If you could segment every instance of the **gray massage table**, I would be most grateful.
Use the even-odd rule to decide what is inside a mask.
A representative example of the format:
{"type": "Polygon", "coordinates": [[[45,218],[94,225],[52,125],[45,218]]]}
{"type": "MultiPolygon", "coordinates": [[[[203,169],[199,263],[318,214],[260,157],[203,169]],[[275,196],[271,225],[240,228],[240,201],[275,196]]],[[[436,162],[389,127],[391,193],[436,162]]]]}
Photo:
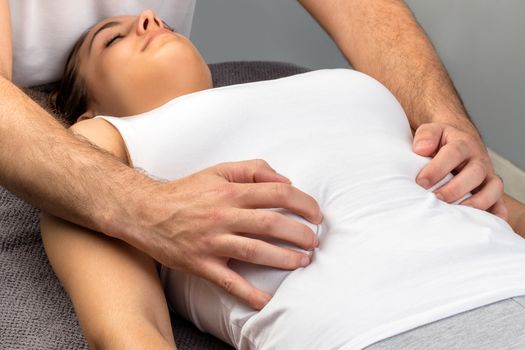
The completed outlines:
{"type": "MultiPolygon", "coordinates": [[[[50,266],[43,248],[39,232],[38,210],[0,186],[0,349],[87,349],[88,347],[68,296],[61,286],[50,266]]],[[[210,65],[215,87],[248,82],[273,79],[306,72],[308,69],[291,64],[276,62],[253,62],[227,62],[210,65]]],[[[203,333],[190,323],[177,315],[172,315],[172,325],[178,349],[184,350],[209,349],[231,349],[230,346],[211,336],[203,333]]],[[[49,85],[25,91],[45,107],[49,89],[49,85]]]]}

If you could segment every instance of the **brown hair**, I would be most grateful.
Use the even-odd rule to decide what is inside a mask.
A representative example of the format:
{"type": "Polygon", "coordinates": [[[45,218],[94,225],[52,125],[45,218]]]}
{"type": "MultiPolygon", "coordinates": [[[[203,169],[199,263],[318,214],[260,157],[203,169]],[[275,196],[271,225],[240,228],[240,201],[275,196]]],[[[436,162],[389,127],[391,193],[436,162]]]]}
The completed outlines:
{"type": "Polygon", "coordinates": [[[79,50],[91,28],[84,32],[76,42],[67,59],[62,77],[57,88],[51,92],[49,99],[50,105],[55,113],[66,121],[70,125],[74,124],[79,116],[84,113],[87,109],[89,98],[85,82],[78,74],[78,56],[79,50]]]}

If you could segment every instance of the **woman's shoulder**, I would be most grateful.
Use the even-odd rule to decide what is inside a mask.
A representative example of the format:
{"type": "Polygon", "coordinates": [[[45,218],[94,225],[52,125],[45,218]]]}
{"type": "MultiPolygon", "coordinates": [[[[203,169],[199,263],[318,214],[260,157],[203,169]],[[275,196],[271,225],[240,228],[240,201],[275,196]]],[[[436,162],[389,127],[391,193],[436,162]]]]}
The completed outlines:
{"type": "Polygon", "coordinates": [[[83,120],[72,125],[69,129],[71,132],[86,139],[91,143],[112,154],[129,166],[130,162],[126,149],[125,143],[120,133],[112,124],[105,120],[100,118],[92,118],[90,119],[83,120]]]}

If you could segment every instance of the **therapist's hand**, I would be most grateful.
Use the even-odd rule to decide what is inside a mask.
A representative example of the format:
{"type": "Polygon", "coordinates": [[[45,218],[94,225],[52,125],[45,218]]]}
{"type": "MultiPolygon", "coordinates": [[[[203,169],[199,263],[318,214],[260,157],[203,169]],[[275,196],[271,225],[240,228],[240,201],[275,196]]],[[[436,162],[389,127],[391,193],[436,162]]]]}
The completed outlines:
{"type": "Polygon", "coordinates": [[[508,212],[503,200],[503,184],[500,178],[496,175],[484,143],[478,135],[443,123],[430,123],[419,126],[414,136],[413,149],[418,155],[434,157],[429,164],[422,169],[416,178],[416,182],[427,190],[451,172],[456,175],[452,180],[434,191],[438,197],[449,203],[456,201],[469,192],[473,192],[473,196],[464,200],[459,204],[467,205],[490,212],[504,219],[508,218],[508,212]]]}
{"type": "Polygon", "coordinates": [[[216,284],[254,308],[261,309],[272,296],[255,288],[228,266],[228,260],[232,258],[256,264],[285,269],[294,269],[309,264],[310,260],[306,254],[272,245],[261,240],[245,237],[246,233],[265,238],[275,238],[292,243],[306,250],[311,250],[318,245],[315,234],[309,227],[274,211],[255,209],[260,208],[285,208],[316,224],[321,223],[322,217],[318,203],[310,196],[293,187],[287,178],[275,172],[264,160],[249,161],[220,164],[176,181],[163,183],[161,187],[151,188],[150,195],[158,205],[145,204],[143,210],[148,210],[142,215],[144,240],[136,245],[165,266],[198,275],[216,284]],[[166,202],[174,204],[167,207],[166,202]]]}

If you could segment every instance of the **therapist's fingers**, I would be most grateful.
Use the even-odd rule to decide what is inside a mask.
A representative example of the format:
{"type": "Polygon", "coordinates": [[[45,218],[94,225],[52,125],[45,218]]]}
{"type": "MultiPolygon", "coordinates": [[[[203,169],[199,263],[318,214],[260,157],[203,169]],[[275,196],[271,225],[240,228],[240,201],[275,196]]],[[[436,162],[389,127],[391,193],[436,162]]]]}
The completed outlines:
{"type": "Polygon", "coordinates": [[[213,259],[208,261],[201,266],[202,270],[200,272],[203,277],[221,287],[228,293],[236,297],[254,309],[259,310],[265,306],[271,298],[272,296],[254,287],[240,275],[227,266],[226,260],[217,259],[213,259]]]}
{"type": "Polygon", "coordinates": [[[280,208],[287,209],[315,224],[319,224],[323,218],[319,205],[313,197],[288,184],[282,183],[259,183],[255,184],[238,184],[234,194],[238,205],[242,208],[280,208]]]}
{"type": "Polygon", "coordinates": [[[234,222],[228,227],[231,232],[238,232],[250,234],[268,238],[273,238],[288,242],[307,250],[317,247],[319,243],[315,233],[306,225],[299,222],[280,213],[266,210],[253,210],[241,209],[236,213],[234,222]]]}
{"type": "Polygon", "coordinates": [[[492,207],[499,200],[501,200],[503,193],[503,184],[500,178],[495,175],[489,178],[489,179],[483,187],[471,197],[467,198],[459,204],[468,205],[479,209],[486,210],[492,207]]]}
{"type": "Polygon", "coordinates": [[[489,212],[490,212],[506,221],[509,219],[509,212],[507,207],[503,199],[499,199],[489,210],[489,212]]]}
{"type": "Polygon", "coordinates": [[[278,173],[265,161],[261,159],[253,159],[255,160],[250,160],[235,162],[227,162],[219,164],[214,167],[219,174],[230,182],[239,183],[273,182],[279,182],[291,184],[290,179],[278,173]]]}
{"type": "Polygon", "coordinates": [[[434,123],[430,123],[428,124],[423,124],[417,128],[414,137],[413,144],[413,148],[414,152],[422,156],[431,156],[435,155],[438,150],[440,146],[440,142],[444,127],[440,124],[434,123]]]}
{"type": "Polygon", "coordinates": [[[458,174],[447,183],[434,191],[437,197],[446,202],[451,203],[459,199],[469,192],[474,190],[484,182],[486,175],[486,170],[484,165],[480,162],[472,161],[465,166],[459,174],[458,174]]]}
{"type": "MultiPolygon", "coordinates": [[[[417,154],[431,156],[435,151],[435,156],[420,172],[416,178],[416,182],[427,189],[433,186],[450,172],[457,174],[456,179],[443,186],[435,193],[442,195],[448,203],[462,197],[470,191],[476,194],[464,202],[476,208],[490,211],[501,198],[500,181],[496,175],[487,150],[479,134],[473,125],[467,122],[460,125],[451,125],[444,123],[433,123],[421,125],[416,132],[413,149],[417,154]],[[417,143],[428,139],[427,148],[416,147],[417,143]]],[[[501,204],[497,204],[495,210],[501,211],[501,204]]]]}
{"type": "Polygon", "coordinates": [[[222,163],[207,169],[208,171],[212,171],[222,179],[226,180],[230,183],[222,186],[222,189],[229,198],[236,198],[240,208],[282,208],[287,209],[303,217],[313,223],[317,224],[322,221],[322,216],[319,205],[312,197],[292,186],[290,180],[276,172],[266,161],[259,159],[253,160],[222,163]]]}
{"type": "Polygon", "coordinates": [[[468,150],[456,144],[445,144],[439,151],[433,159],[421,170],[416,179],[416,182],[421,186],[427,189],[431,187],[442,179],[453,170],[462,164],[469,155],[468,150]]]}
{"type": "Polygon", "coordinates": [[[307,254],[298,252],[290,249],[286,249],[257,239],[234,235],[224,235],[221,241],[217,242],[216,254],[220,255],[224,257],[276,268],[290,270],[307,266],[310,262],[310,258],[307,254]]]}

